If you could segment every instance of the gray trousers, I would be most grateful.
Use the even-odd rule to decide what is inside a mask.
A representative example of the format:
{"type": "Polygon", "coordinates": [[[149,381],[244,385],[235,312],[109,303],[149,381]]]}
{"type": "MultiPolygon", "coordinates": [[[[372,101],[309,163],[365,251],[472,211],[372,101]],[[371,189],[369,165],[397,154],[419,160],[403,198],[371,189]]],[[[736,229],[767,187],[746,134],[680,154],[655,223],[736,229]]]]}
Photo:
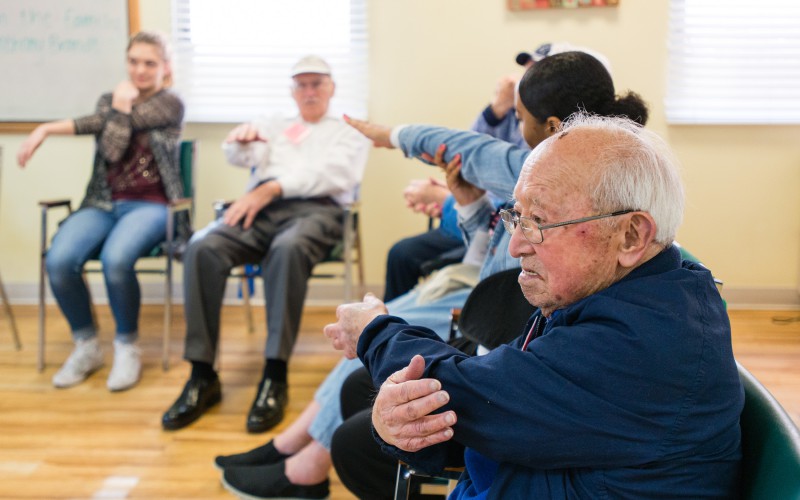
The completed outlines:
{"type": "Polygon", "coordinates": [[[220,315],[226,282],[233,267],[248,263],[261,265],[267,316],[267,340],[264,354],[266,358],[288,361],[296,341],[309,278],[315,265],[323,259],[342,236],[343,228],[343,209],[327,200],[280,199],[259,212],[249,230],[243,230],[241,225],[231,227],[219,222],[213,223],[192,237],[184,255],[184,283],[186,331],[184,358],[190,361],[199,361],[213,364],[216,358],[220,331],[220,315]]]}

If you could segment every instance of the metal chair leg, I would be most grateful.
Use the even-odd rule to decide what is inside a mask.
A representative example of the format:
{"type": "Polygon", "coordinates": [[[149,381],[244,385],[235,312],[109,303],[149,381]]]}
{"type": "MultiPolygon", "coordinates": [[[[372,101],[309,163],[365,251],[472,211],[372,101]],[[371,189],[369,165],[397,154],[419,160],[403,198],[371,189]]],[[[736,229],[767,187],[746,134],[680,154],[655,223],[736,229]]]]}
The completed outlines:
{"type": "Polygon", "coordinates": [[[0,279],[0,298],[2,298],[4,305],[5,314],[8,319],[14,342],[15,347],[17,351],[21,350],[21,344],[17,327],[7,294],[1,278],[0,279]]]}
{"type": "Polygon", "coordinates": [[[344,255],[343,253],[345,271],[344,276],[344,300],[346,304],[352,301],[352,283],[353,275],[352,271],[353,257],[354,227],[353,228],[354,216],[352,212],[349,208],[345,217],[344,231],[344,255]]]}
{"type": "Polygon", "coordinates": [[[246,321],[247,330],[248,334],[252,334],[254,331],[254,324],[252,312],[250,287],[253,279],[250,275],[250,270],[244,265],[240,283],[243,303],[246,321]]]}
{"type": "Polygon", "coordinates": [[[401,461],[398,461],[397,475],[396,480],[396,486],[394,500],[406,500],[410,497],[411,491],[411,480],[413,472],[406,464],[401,461]]]}
{"type": "MultiPolygon", "coordinates": [[[[165,294],[164,329],[162,337],[162,370],[165,372],[169,370],[169,345],[171,333],[172,317],[172,275],[173,253],[171,237],[168,241],[167,259],[165,275],[165,294]]],[[[171,226],[168,222],[168,228],[171,226]]]]}
{"type": "Polygon", "coordinates": [[[41,228],[40,251],[40,262],[38,300],[39,304],[38,311],[38,336],[37,359],[37,371],[42,372],[45,366],[45,327],[46,323],[45,310],[45,292],[46,274],[45,263],[46,251],[47,229],[47,206],[41,206],[41,228]]]}

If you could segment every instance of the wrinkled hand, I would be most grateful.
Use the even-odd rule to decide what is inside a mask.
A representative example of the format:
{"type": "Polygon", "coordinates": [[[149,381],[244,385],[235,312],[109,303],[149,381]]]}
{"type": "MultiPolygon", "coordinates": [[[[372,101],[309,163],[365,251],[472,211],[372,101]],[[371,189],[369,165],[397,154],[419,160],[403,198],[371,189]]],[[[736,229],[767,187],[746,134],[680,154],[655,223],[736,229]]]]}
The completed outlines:
{"type": "Polygon", "coordinates": [[[38,126],[22,143],[17,153],[17,162],[20,167],[24,168],[33,155],[34,153],[43,142],[47,136],[43,126],[38,126]]]}
{"type": "Polygon", "coordinates": [[[408,366],[390,376],[381,387],[373,406],[372,421],[377,432],[385,442],[408,452],[415,452],[426,447],[444,442],[453,437],[453,427],[457,420],[455,412],[451,411],[433,415],[431,413],[445,405],[449,400],[449,394],[441,389],[441,383],[435,379],[420,379],[424,371],[424,359],[417,354],[412,359],[408,366]]]}
{"type": "Polygon", "coordinates": [[[357,119],[344,115],[344,120],[347,123],[364,135],[364,136],[373,141],[374,147],[382,147],[392,149],[395,147],[390,143],[391,129],[392,128],[357,119]]]}
{"type": "Polygon", "coordinates": [[[431,217],[440,217],[442,212],[442,207],[447,197],[450,193],[446,185],[434,178],[430,178],[426,180],[422,179],[412,180],[403,192],[407,207],[418,213],[423,213],[431,217]]]}
{"type": "Polygon", "coordinates": [[[117,110],[124,113],[130,113],[132,109],[134,101],[139,97],[139,89],[129,80],[125,80],[116,85],[112,93],[112,107],[117,110]]]}
{"type": "Polygon", "coordinates": [[[518,77],[514,76],[504,76],[499,79],[496,85],[494,95],[491,104],[492,111],[496,118],[500,119],[504,118],[509,111],[514,107],[514,101],[518,77]]]}
{"type": "Polygon", "coordinates": [[[422,159],[440,167],[445,173],[448,188],[456,200],[460,205],[464,206],[482,197],[485,191],[465,180],[461,174],[461,157],[460,153],[453,156],[449,162],[444,162],[444,156],[447,146],[443,144],[438,147],[434,156],[432,157],[427,153],[422,154],[422,159]]]}
{"type": "Polygon", "coordinates": [[[342,350],[345,357],[352,359],[357,358],[357,346],[361,333],[365,328],[375,317],[389,313],[384,303],[372,294],[368,292],[361,303],[349,303],[338,306],[336,312],[337,322],[325,326],[323,330],[325,336],[331,339],[333,347],[338,350],[342,350]]]}
{"type": "Polygon", "coordinates": [[[261,142],[267,142],[267,138],[263,136],[259,129],[254,125],[250,123],[244,123],[234,128],[226,137],[225,142],[228,143],[239,142],[237,143],[245,144],[256,141],[261,142]]]}
{"type": "Polygon", "coordinates": [[[273,181],[261,185],[241,197],[230,205],[226,210],[222,219],[225,224],[230,226],[234,226],[242,222],[243,229],[249,229],[259,211],[271,203],[279,193],[279,189],[273,181]]]}

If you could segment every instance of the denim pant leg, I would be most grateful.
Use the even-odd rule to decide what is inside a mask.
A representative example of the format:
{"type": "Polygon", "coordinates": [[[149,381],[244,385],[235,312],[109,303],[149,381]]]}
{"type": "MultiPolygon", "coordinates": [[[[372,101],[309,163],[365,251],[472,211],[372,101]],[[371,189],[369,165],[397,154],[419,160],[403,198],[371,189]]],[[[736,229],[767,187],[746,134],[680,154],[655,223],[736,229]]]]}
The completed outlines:
{"type": "Polygon", "coordinates": [[[136,342],[138,335],[138,322],[141,298],[141,292],[134,266],[139,258],[150,254],[154,247],[165,239],[167,208],[163,203],[140,201],[119,201],[114,203],[115,224],[104,244],[100,254],[110,307],[116,323],[116,340],[127,343],[136,342]]]}
{"type": "Polygon", "coordinates": [[[446,340],[449,334],[452,308],[462,308],[472,288],[463,288],[449,293],[433,301],[422,304],[417,303],[418,293],[414,290],[391,301],[386,304],[390,314],[401,318],[413,325],[423,326],[431,329],[440,337],[446,340]]]}
{"type": "Polygon", "coordinates": [[[90,258],[97,256],[103,243],[114,224],[114,218],[111,213],[97,208],[87,207],[74,212],[62,223],[55,235],[46,256],[46,267],[52,292],[59,306],[69,323],[74,340],[93,338],[96,334],[91,312],[90,296],[82,275],[83,266],[90,258]]]}
{"type": "Polygon", "coordinates": [[[341,389],[344,382],[351,373],[364,365],[358,358],[350,359],[343,358],[328,375],[316,392],[314,398],[321,408],[308,429],[310,436],[330,451],[333,433],[343,422],[340,397],[341,389]]]}
{"type": "MultiPolygon", "coordinates": [[[[334,431],[343,423],[341,412],[340,394],[342,386],[348,375],[363,365],[359,359],[343,359],[328,375],[315,394],[314,400],[320,405],[320,409],[309,428],[309,435],[329,450],[334,431]]],[[[416,293],[412,291],[397,298],[386,304],[391,314],[401,317],[411,324],[425,326],[433,330],[444,339],[448,337],[450,321],[450,309],[454,307],[461,307],[472,289],[461,289],[446,295],[431,303],[420,305],[416,304],[416,293]]]]}

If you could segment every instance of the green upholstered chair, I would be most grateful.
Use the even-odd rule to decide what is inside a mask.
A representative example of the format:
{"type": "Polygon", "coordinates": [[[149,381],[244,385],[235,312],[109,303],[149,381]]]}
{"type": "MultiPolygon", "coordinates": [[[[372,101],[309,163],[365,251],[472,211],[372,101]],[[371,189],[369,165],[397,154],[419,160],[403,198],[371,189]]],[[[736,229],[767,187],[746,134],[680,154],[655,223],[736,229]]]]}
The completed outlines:
{"type": "MultiPolygon", "coordinates": [[[[165,230],[165,240],[154,248],[148,256],[138,260],[136,268],[137,274],[156,274],[165,276],[164,317],[164,327],[162,339],[162,368],[166,371],[169,366],[169,343],[172,319],[172,276],[173,264],[178,255],[180,242],[175,240],[176,216],[181,213],[187,214],[190,224],[194,213],[194,188],[197,145],[195,140],[183,140],[180,146],[180,161],[181,175],[184,187],[184,197],[170,202],[168,206],[168,215],[165,230]],[[152,261],[157,258],[161,263],[139,265],[141,261],[152,261]]],[[[65,209],[69,215],[73,211],[70,199],[39,201],[41,213],[41,230],[40,249],[38,343],[37,370],[43,371],[45,363],[46,325],[45,307],[46,279],[45,259],[49,243],[48,226],[48,215],[51,210],[57,208],[65,209]]],[[[102,268],[98,260],[90,260],[84,268],[84,274],[102,272],[102,268]]]]}
{"type": "MultiPolygon", "coordinates": [[[[685,248],[676,242],[674,244],[680,249],[681,255],[684,260],[688,260],[696,263],[706,267],[699,259],[685,248]]],[[[723,282],[714,275],[714,280],[719,291],[721,291],[723,284],[723,282]]]]}
{"type": "Polygon", "coordinates": [[[778,402],[760,382],[739,363],[738,367],[745,394],[745,405],[740,419],[743,455],[742,468],[742,499],[747,500],[757,500],[800,499],[800,432],[790,417],[778,402]]]}

